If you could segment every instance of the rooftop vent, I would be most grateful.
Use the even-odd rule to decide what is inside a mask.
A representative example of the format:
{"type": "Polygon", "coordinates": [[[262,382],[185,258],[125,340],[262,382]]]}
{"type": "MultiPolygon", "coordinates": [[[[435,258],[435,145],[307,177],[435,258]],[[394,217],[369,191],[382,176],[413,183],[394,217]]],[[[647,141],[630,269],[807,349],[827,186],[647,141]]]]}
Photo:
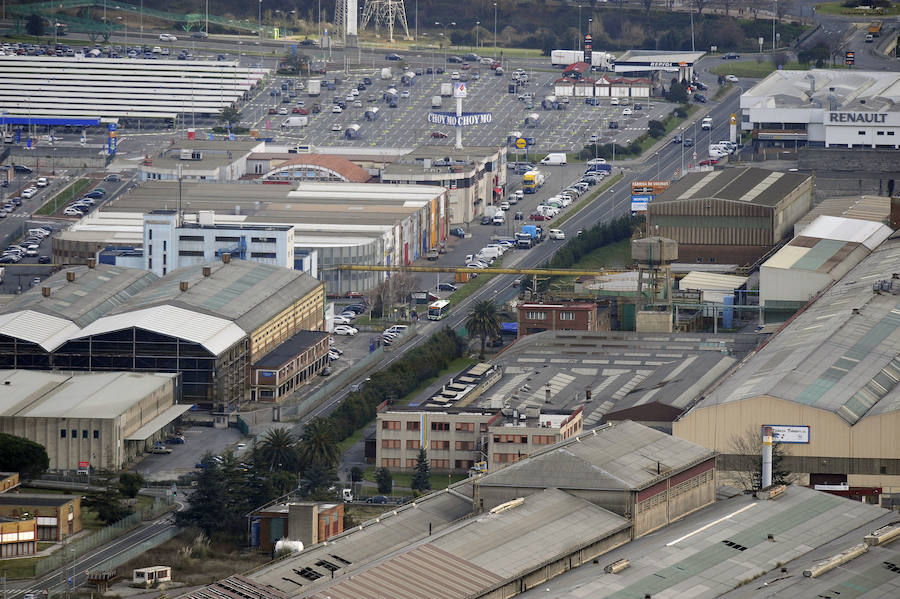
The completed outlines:
{"type": "Polygon", "coordinates": [[[96,265],[96,259],[94,258],[90,258],[88,261],[88,266],[90,269],[94,269],[96,265]]]}
{"type": "Polygon", "coordinates": [[[50,297],[51,293],[51,288],[46,286],[42,288],[42,293],[43,297],[50,297]]]}
{"type": "Polygon", "coordinates": [[[226,264],[230,263],[231,259],[231,254],[226,252],[221,254],[221,258],[222,262],[226,264]]]}
{"type": "Polygon", "coordinates": [[[179,283],[179,287],[181,291],[182,292],[187,292],[189,287],[189,285],[187,281],[182,281],[179,283]]]}
{"type": "Polygon", "coordinates": [[[211,267],[209,266],[203,266],[202,271],[203,276],[208,278],[211,274],[211,267]]]}
{"type": "Polygon", "coordinates": [[[75,278],[75,272],[73,271],[67,271],[66,274],[66,280],[69,282],[74,282],[75,278]]]}

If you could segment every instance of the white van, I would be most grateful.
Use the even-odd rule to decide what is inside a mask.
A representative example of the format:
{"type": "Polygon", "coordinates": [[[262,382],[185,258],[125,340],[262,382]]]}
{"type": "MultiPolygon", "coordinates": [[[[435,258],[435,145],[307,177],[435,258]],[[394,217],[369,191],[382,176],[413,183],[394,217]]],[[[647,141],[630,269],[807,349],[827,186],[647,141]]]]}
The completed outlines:
{"type": "Polygon", "coordinates": [[[565,166],[567,163],[566,154],[562,152],[552,152],[540,161],[540,164],[545,165],[554,165],[565,166]]]}
{"type": "Polygon", "coordinates": [[[708,149],[709,157],[715,159],[723,157],[728,156],[728,151],[725,149],[715,144],[711,144],[708,149]]]}
{"type": "Polygon", "coordinates": [[[701,122],[701,129],[704,130],[709,130],[713,127],[713,122],[711,118],[709,117],[705,117],[701,122]]]}
{"type": "Polygon", "coordinates": [[[562,230],[558,229],[550,229],[548,234],[551,240],[565,240],[565,234],[562,230]]]}
{"type": "Polygon", "coordinates": [[[501,256],[502,252],[496,247],[485,247],[480,250],[476,256],[477,257],[484,257],[489,258],[493,260],[501,256]]]}

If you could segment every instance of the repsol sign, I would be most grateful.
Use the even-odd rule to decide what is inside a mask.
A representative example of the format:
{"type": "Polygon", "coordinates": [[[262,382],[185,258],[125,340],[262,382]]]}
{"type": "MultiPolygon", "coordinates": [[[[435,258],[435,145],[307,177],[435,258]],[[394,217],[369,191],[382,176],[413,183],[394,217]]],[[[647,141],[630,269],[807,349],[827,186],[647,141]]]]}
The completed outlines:
{"type": "Polygon", "coordinates": [[[830,112],[828,115],[827,123],[832,124],[887,124],[888,113],[861,112],[830,112]]]}
{"type": "Polygon", "coordinates": [[[428,114],[428,122],[435,124],[454,127],[487,124],[492,123],[492,113],[463,113],[460,117],[453,113],[443,113],[433,112],[428,114]]]}

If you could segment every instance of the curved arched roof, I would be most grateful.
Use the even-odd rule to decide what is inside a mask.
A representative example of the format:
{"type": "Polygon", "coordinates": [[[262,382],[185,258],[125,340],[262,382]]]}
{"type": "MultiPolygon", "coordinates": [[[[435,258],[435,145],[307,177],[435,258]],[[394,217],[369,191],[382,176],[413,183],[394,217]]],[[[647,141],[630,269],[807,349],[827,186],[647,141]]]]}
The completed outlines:
{"type": "Polygon", "coordinates": [[[301,166],[330,171],[337,177],[352,183],[366,183],[372,178],[366,170],[341,156],[317,154],[303,154],[279,164],[262,177],[266,178],[288,167],[301,166]]]}

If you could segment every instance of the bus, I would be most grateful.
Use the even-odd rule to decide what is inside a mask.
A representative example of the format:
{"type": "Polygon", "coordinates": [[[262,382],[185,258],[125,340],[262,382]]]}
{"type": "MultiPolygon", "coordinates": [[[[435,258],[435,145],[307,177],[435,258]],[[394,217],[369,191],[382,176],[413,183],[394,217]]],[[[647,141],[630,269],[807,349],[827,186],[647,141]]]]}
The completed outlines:
{"type": "Polygon", "coordinates": [[[447,300],[440,300],[429,304],[427,317],[431,320],[439,320],[445,317],[449,311],[450,307],[450,302],[447,300]]]}

